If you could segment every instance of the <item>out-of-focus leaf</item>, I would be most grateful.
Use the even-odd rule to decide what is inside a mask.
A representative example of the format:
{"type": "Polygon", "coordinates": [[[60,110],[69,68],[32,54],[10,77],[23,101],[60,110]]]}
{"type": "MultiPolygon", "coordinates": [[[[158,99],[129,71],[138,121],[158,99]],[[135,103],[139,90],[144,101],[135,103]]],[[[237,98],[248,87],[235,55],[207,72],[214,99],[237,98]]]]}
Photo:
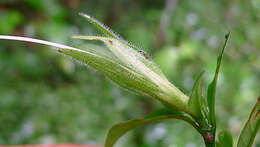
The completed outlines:
{"type": "Polygon", "coordinates": [[[254,141],[256,135],[260,127],[260,96],[259,96],[257,101],[249,117],[249,118],[246,123],[239,137],[238,144],[237,146],[240,147],[251,147],[254,141]]]}
{"type": "Polygon", "coordinates": [[[73,144],[50,144],[46,145],[0,145],[0,147],[100,147],[102,146],[92,145],[87,145],[73,144]]]}
{"type": "Polygon", "coordinates": [[[35,9],[36,10],[41,10],[39,11],[44,10],[44,1],[42,0],[36,0],[38,1],[32,0],[25,0],[25,3],[31,8],[35,9]]]}
{"type": "Polygon", "coordinates": [[[194,122],[190,118],[186,116],[182,113],[177,111],[173,111],[168,109],[164,109],[156,111],[155,112],[143,118],[135,119],[136,120],[131,120],[124,122],[118,124],[113,126],[109,131],[106,140],[105,147],[113,147],[113,146],[117,141],[118,139],[129,131],[143,125],[161,120],[168,119],[180,119],[185,121],[189,123],[197,129],[199,129],[198,128],[194,122]]]}
{"type": "Polygon", "coordinates": [[[226,47],[230,34],[229,32],[225,37],[225,42],[220,54],[217,59],[217,65],[214,78],[213,80],[208,87],[207,99],[209,110],[209,116],[210,124],[212,124],[212,130],[215,135],[216,128],[216,124],[215,111],[215,101],[216,89],[218,77],[218,75],[220,68],[221,63],[224,51],[226,47]]]}
{"type": "Polygon", "coordinates": [[[228,131],[222,131],[218,134],[218,138],[217,147],[232,147],[233,145],[233,138],[230,132],[228,131]]]}
{"type": "Polygon", "coordinates": [[[21,15],[19,11],[10,11],[6,13],[2,13],[1,11],[0,18],[1,16],[0,27],[0,33],[7,34],[13,33],[11,32],[15,30],[14,29],[22,23],[24,19],[22,15],[21,15]]]}

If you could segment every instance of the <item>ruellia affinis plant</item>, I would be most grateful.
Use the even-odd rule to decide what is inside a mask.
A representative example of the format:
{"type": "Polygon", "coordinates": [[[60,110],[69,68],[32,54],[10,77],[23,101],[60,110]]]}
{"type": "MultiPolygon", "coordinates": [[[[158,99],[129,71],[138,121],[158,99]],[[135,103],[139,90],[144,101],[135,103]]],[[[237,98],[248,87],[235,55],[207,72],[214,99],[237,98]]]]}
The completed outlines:
{"type": "MultiPolygon", "coordinates": [[[[154,99],[161,101],[165,107],[152,113],[145,117],[127,121],[114,125],[109,131],[106,138],[105,147],[113,147],[119,138],[131,130],[148,123],[169,119],[180,119],[194,127],[203,138],[206,147],[232,147],[234,143],[230,132],[226,130],[222,131],[216,135],[216,130],[215,103],[216,88],[222,57],[231,33],[228,33],[225,37],[225,41],[222,49],[217,59],[217,65],[214,77],[212,81],[207,88],[207,95],[205,98],[202,93],[202,89],[201,80],[203,76],[203,72],[199,74],[197,79],[189,96],[185,94],[167,80],[166,76],[161,71],[152,60],[150,56],[140,49],[121,38],[102,23],[86,14],[79,13],[105,35],[103,36],[73,36],[74,39],[93,40],[103,41],[104,45],[88,46],[87,45],[82,49],[72,47],[56,43],[30,38],[15,36],[10,36],[0,35],[0,39],[25,41],[52,46],[56,47],[58,52],[66,55],[93,68],[102,73],[114,82],[123,88],[154,99]]],[[[255,106],[249,118],[241,132],[237,145],[237,147],[248,147],[252,146],[255,137],[260,126],[260,97],[259,97],[255,106]]]]}

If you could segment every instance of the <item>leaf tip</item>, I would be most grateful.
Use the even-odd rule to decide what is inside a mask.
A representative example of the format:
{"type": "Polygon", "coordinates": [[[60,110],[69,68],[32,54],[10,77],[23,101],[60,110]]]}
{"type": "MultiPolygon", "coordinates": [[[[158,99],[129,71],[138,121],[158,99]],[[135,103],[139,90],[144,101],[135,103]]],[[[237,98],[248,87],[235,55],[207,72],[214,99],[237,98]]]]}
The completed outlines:
{"type": "Polygon", "coordinates": [[[225,39],[229,39],[231,32],[230,31],[225,35],[225,39]]]}

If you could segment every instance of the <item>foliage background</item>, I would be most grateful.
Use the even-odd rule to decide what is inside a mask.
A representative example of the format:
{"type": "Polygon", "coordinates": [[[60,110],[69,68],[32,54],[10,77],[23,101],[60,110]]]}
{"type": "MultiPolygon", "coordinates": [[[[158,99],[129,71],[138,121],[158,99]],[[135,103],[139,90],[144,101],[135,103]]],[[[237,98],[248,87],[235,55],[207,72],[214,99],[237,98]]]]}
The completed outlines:
{"type": "MultiPolygon", "coordinates": [[[[181,0],[93,0],[0,0],[0,34],[26,36],[62,43],[72,46],[83,42],[69,38],[73,35],[98,35],[97,31],[83,18],[78,16],[78,12],[85,12],[103,22],[128,40],[136,44],[149,53],[171,81],[189,95],[196,76],[202,71],[206,71],[203,82],[205,86],[212,80],[216,62],[216,58],[223,43],[225,33],[231,30],[231,39],[225,53],[219,81],[216,102],[218,129],[229,129],[237,140],[241,127],[245,122],[260,92],[260,2],[256,0],[217,0],[181,0]]],[[[156,109],[162,107],[160,103],[145,97],[139,96],[121,89],[97,72],[66,57],[59,55],[48,47],[34,44],[11,41],[0,41],[0,144],[10,145],[17,144],[66,143],[96,144],[103,145],[106,134],[109,128],[118,122],[143,116],[156,109]]],[[[117,146],[132,147],[191,147],[202,146],[203,140],[195,130],[186,124],[176,120],[169,120],[139,128],[131,132],[120,140],[117,146]]],[[[255,145],[260,147],[259,135],[255,145]]]]}

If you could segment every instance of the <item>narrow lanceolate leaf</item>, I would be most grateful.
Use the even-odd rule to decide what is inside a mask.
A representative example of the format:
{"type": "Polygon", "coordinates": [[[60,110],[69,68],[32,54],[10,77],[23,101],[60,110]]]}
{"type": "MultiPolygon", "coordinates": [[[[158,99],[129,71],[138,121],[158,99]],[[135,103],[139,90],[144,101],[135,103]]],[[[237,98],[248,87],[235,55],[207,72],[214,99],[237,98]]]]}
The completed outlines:
{"type": "Polygon", "coordinates": [[[110,129],[106,139],[105,147],[113,147],[113,146],[117,141],[118,139],[129,131],[143,125],[161,120],[168,119],[180,119],[185,121],[189,123],[195,127],[198,131],[198,126],[196,126],[195,122],[194,122],[188,117],[183,114],[184,113],[172,111],[167,109],[163,109],[163,110],[156,111],[153,113],[143,118],[141,118],[120,123],[114,126],[110,129]]]}
{"type": "Polygon", "coordinates": [[[240,147],[251,147],[254,141],[256,135],[259,130],[260,126],[260,97],[259,95],[257,102],[254,107],[250,115],[248,120],[245,125],[239,137],[238,144],[237,146],[240,147]]]}
{"type": "Polygon", "coordinates": [[[218,141],[216,145],[218,146],[216,147],[233,147],[233,138],[230,132],[228,131],[223,131],[219,133],[218,136],[218,141]]]}
{"type": "Polygon", "coordinates": [[[217,59],[217,65],[215,75],[213,80],[208,87],[207,100],[209,109],[209,113],[210,123],[212,124],[212,128],[211,129],[215,135],[216,128],[215,111],[215,101],[216,89],[218,77],[218,75],[220,68],[221,62],[223,55],[225,49],[229,38],[230,37],[230,33],[228,33],[225,37],[225,42],[220,54],[217,59]]]}

